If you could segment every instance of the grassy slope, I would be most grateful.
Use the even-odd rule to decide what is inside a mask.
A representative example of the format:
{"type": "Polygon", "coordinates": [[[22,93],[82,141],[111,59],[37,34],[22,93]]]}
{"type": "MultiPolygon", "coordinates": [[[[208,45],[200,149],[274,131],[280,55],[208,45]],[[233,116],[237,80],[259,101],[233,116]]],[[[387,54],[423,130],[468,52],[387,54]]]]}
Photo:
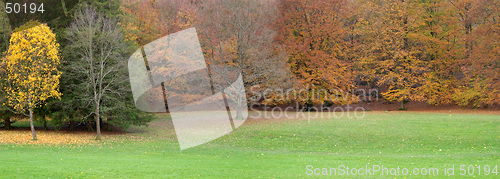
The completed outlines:
{"type": "Polygon", "coordinates": [[[219,178],[238,177],[252,178],[259,177],[295,178],[306,175],[306,165],[318,167],[336,167],[343,164],[352,167],[363,167],[367,165],[383,165],[387,167],[438,167],[441,175],[444,165],[457,165],[454,174],[458,175],[458,165],[500,165],[500,115],[490,115],[394,112],[389,113],[371,112],[364,119],[320,119],[309,122],[305,120],[294,120],[275,122],[251,122],[244,125],[230,135],[221,138],[204,145],[180,152],[172,131],[165,131],[163,127],[154,127],[142,130],[147,131],[137,135],[155,139],[138,141],[123,140],[113,141],[104,141],[99,145],[59,145],[55,146],[33,145],[0,145],[0,177],[11,178],[66,178],[117,178],[188,177],[192,178],[209,177],[219,178]]]}

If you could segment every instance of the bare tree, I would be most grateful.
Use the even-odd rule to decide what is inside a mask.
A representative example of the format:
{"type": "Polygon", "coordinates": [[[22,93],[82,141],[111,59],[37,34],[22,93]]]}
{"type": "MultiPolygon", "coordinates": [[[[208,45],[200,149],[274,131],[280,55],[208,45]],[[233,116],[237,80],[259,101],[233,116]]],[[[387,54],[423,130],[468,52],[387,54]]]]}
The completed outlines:
{"type": "Polygon", "coordinates": [[[126,80],[120,72],[125,67],[126,63],[123,59],[123,55],[126,49],[120,28],[116,20],[105,16],[89,5],[87,5],[76,12],[74,21],[69,28],[66,35],[70,43],[70,52],[76,58],[71,65],[75,73],[82,75],[85,79],[80,82],[76,87],[84,89],[81,99],[87,101],[92,107],[91,113],[86,117],[94,115],[96,123],[97,136],[97,140],[101,139],[100,123],[103,99],[109,94],[120,93],[121,83],[126,80]]]}
{"type": "Polygon", "coordinates": [[[201,33],[203,46],[210,69],[211,74],[214,81],[214,88],[220,88],[227,87],[231,89],[225,91],[227,97],[237,104],[237,119],[241,117],[241,105],[246,105],[247,101],[242,101],[245,99],[241,92],[243,90],[249,90],[252,86],[261,85],[268,87],[278,87],[286,83],[289,77],[288,70],[286,63],[286,57],[281,48],[274,40],[277,31],[272,27],[276,23],[278,12],[277,1],[251,0],[240,0],[228,1],[210,0],[201,2],[198,9],[199,27],[201,33]],[[238,77],[234,72],[241,72],[245,86],[234,86],[233,83],[238,77]]]}

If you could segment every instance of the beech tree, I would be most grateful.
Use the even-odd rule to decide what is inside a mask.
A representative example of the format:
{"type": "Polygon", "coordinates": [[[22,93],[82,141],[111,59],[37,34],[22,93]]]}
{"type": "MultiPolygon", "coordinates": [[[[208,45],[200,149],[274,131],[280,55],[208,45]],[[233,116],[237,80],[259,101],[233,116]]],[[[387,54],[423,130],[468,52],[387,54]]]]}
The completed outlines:
{"type": "Polygon", "coordinates": [[[421,45],[417,42],[418,37],[415,29],[419,22],[415,12],[411,7],[415,5],[413,1],[409,0],[390,0],[388,1],[382,1],[366,2],[368,8],[374,8],[366,17],[361,30],[363,31],[365,37],[363,43],[366,44],[364,53],[360,61],[367,76],[375,80],[379,86],[386,86],[387,90],[383,94],[384,98],[390,101],[397,101],[401,103],[400,109],[405,110],[404,103],[409,100],[420,101],[425,101],[419,92],[420,88],[425,80],[425,73],[427,73],[427,63],[422,56],[422,52],[421,45]]]}
{"type": "Polygon", "coordinates": [[[461,76],[459,80],[460,85],[455,91],[453,98],[458,104],[464,106],[481,107],[490,104],[494,104],[499,102],[499,98],[500,93],[499,86],[499,73],[500,69],[499,60],[500,56],[499,47],[499,35],[500,14],[499,12],[500,2],[497,0],[473,1],[469,0],[450,0],[449,2],[460,28],[462,32],[459,37],[462,42],[459,47],[461,54],[459,63],[461,76]]]}
{"type": "Polygon", "coordinates": [[[453,103],[452,96],[457,85],[457,75],[459,71],[458,58],[458,51],[456,37],[460,35],[457,25],[454,21],[452,13],[446,0],[431,0],[427,1],[419,1],[413,5],[416,21],[413,35],[416,45],[420,46],[418,57],[426,62],[427,73],[424,73],[424,80],[421,87],[419,87],[419,93],[427,103],[435,105],[453,103]]]}
{"type": "Polygon", "coordinates": [[[135,0],[125,0],[123,3],[123,11],[127,13],[122,20],[121,24],[126,33],[125,34],[125,39],[135,41],[136,45],[143,46],[159,38],[191,27],[195,24],[197,19],[195,3],[191,1],[177,0],[166,0],[162,1],[148,0],[139,1],[135,0]]]}
{"type": "Polygon", "coordinates": [[[350,2],[341,0],[315,0],[311,1],[295,0],[287,0],[282,1],[281,10],[280,38],[281,42],[285,44],[286,51],[289,57],[288,61],[291,67],[291,71],[301,82],[300,88],[307,88],[308,91],[316,91],[315,94],[308,94],[304,97],[300,97],[305,101],[298,101],[309,106],[322,103],[326,100],[340,104],[346,104],[355,101],[352,97],[351,92],[355,87],[354,80],[354,74],[352,69],[353,59],[347,54],[351,42],[346,35],[346,31],[351,29],[344,28],[346,13],[349,8],[347,5],[350,2]],[[316,97],[319,93],[320,98],[316,97]]]}
{"type": "Polygon", "coordinates": [[[26,24],[16,29],[11,37],[9,49],[6,57],[3,62],[6,64],[7,84],[4,89],[7,94],[7,105],[11,106],[16,112],[30,117],[30,124],[33,140],[37,140],[36,134],[33,122],[33,112],[35,108],[39,107],[49,98],[56,98],[60,99],[61,95],[58,90],[59,84],[59,80],[61,73],[58,69],[59,62],[59,45],[56,41],[55,35],[47,25],[39,23],[35,21],[31,21],[26,24]]]}
{"type": "MultiPolygon", "coordinates": [[[[222,83],[214,83],[214,88],[219,88],[223,86],[230,86],[234,81],[228,79],[237,79],[230,77],[231,72],[241,72],[244,86],[235,87],[238,92],[226,94],[229,99],[237,104],[239,109],[243,105],[247,105],[247,101],[243,101],[243,96],[239,96],[241,90],[249,90],[256,85],[262,88],[269,88],[282,86],[287,83],[287,76],[286,72],[287,68],[285,63],[286,59],[279,45],[274,40],[277,31],[274,28],[274,24],[278,19],[278,11],[277,2],[273,1],[252,1],[248,0],[220,1],[213,0],[201,2],[198,7],[197,25],[200,35],[200,39],[207,63],[211,66],[210,71],[213,77],[222,77],[218,81],[222,83]],[[215,68],[215,66],[223,66],[220,68],[215,68]]],[[[240,112],[238,108],[236,119],[240,117],[240,112]]]]}

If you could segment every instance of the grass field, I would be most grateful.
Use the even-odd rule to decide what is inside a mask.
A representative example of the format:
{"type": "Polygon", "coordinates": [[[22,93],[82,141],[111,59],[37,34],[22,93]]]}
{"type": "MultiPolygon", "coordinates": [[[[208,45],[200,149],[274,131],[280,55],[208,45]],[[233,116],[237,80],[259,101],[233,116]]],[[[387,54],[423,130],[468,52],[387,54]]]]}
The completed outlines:
{"type": "MultiPolygon", "coordinates": [[[[411,168],[439,168],[438,178],[444,177],[444,166],[455,165],[455,176],[460,176],[459,165],[490,166],[500,165],[500,115],[397,112],[367,112],[366,117],[359,119],[340,119],[326,118],[310,120],[279,120],[251,119],[231,134],[198,147],[180,151],[173,130],[167,124],[164,116],[153,122],[150,127],[132,128],[132,133],[105,138],[103,141],[78,144],[0,144],[0,178],[162,178],[166,177],[179,178],[285,178],[308,177],[306,168],[309,164],[315,168],[334,167],[341,165],[358,168],[375,165],[391,168],[402,167],[411,168]]],[[[479,175],[477,167],[474,173],[465,177],[498,178],[500,174],[479,175]]],[[[377,173],[372,177],[399,178],[416,176],[394,176],[377,173]]]]}

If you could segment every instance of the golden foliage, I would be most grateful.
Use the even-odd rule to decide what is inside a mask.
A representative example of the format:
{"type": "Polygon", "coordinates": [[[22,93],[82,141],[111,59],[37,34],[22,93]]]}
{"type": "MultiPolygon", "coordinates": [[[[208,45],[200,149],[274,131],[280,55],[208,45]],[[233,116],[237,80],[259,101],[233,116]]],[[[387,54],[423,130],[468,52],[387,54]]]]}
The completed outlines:
{"type": "MultiPolygon", "coordinates": [[[[340,0],[312,1],[288,0],[282,2],[282,15],[281,34],[280,39],[286,46],[292,73],[302,82],[299,88],[306,88],[311,91],[326,91],[327,95],[336,95],[334,91],[343,91],[345,96],[356,87],[353,81],[354,77],[352,67],[352,60],[349,56],[348,46],[353,45],[343,39],[346,32],[342,25],[342,20],[345,9],[340,8],[346,1],[340,0]]],[[[332,98],[334,103],[344,104],[352,102],[351,98],[343,98],[350,99],[346,101],[338,100],[334,100],[340,98],[332,98]]],[[[306,101],[318,104],[323,100],[316,101],[310,97],[305,97],[306,101]]]]}
{"type": "Polygon", "coordinates": [[[12,34],[10,41],[10,45],[4,62],[6,66],[7,79],[9,83],[5,88],[7,95],[7,104],[19,112],[23,112],[29,108],[33,109],[39,106],[42,102],[51,97],[60,98],[61,94],[58,90],[59,83],[59,79],[61,75],[57,68],[60,63],[59,54],[59,45],[56,41],[56,36],[45,23],[37,26],[18,31],[12,34]]]}

